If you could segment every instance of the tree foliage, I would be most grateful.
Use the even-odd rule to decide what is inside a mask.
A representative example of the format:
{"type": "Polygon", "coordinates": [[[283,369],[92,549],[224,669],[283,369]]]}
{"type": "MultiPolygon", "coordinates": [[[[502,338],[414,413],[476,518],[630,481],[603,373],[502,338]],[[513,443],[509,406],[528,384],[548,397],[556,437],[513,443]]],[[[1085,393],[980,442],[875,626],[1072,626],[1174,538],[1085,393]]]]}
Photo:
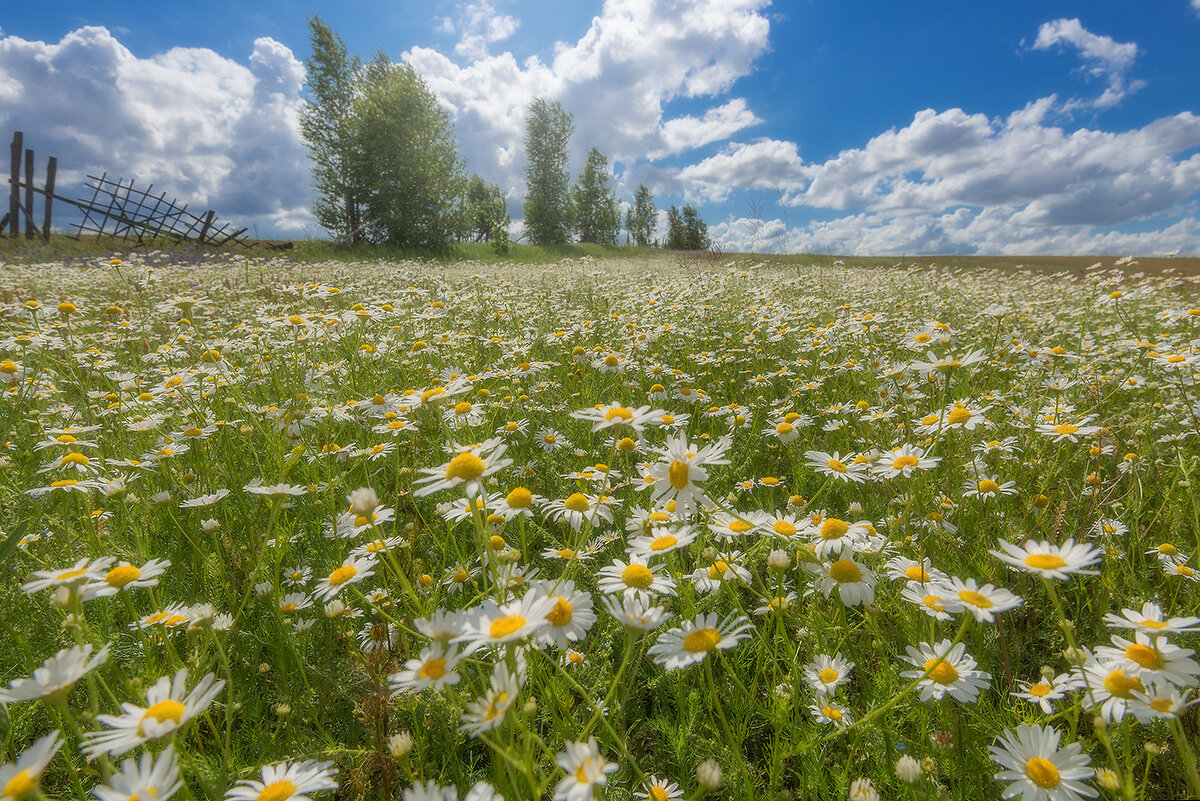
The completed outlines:
{"type": "Polygon", "coordinates": [[[319,17],[309,17],[311,55],[306,63],[309,100],[301,113],[301,130],[312,158],[315,190],[314,212],[320,224],[346,245],[368,240],[416,248],[442,248],[465,233],[464,200],[466,181],[449,117],[432,92],[411,66],[394,64],[380,51],[365,65],[319,17]]]}
{"type": "Polygon", "coordinates": [[[449,116],[411,65],[394,65],[381,54],[368,66],[366,79],[353,105],[354,176],[361,189],[368,239],[416,248],[443,248],[464,233],[463,199],[466,183],[449,116]]]}
{"type": "Polygon", "coordinates": [[[588,152],[586,163],[572,190],[572,198],[579,241],[611,246],[615,244],[620,225],[620,216],[616,205],[615,194],[610,184],[608,170],[608,160],[594,145],[588,152]]]}
{"type": "Polygon", "coordinates": [[[466,212],[467,236],[475,242],[486,241],[490,242],[497,253],[502,254],[508,252],[508,226],[511,222],[504,194],[500,187],[485,180],[478,175],[472,175],[467,185],[466,194],[466,212]]]}
{"type": "Polygon", "coordinates": [[[531,242],[538,245],[567,243],[573,227],[573,212],[571,204],[567,166],[569,141],[574,131],[573,115],[565,110],[559,102],[537,97],[529,108],[524,143],[526,158],[526,195],[524,201],[524,218],[526,231],[531,242]]]}
{"type": "Polygon", "coordinates": [[[313,211],[319,223],[341,241],[354,241],[360,223],[359,191],[351,176],[352,154],[350,136],[352,109],[361,63],[357,56],[349,54],[344,43],[317,15],[308,18],[312,55],[305,61],[307,85],[312,98],[302,109],[299,116],[300,128],[313,163],[313,177],[316,194],[313,211]]]}
{"type": "Polygon", "coordinates": [[[681,213],[674,205],[668,211],[668,231],[666,244],[667,248],[679,250],[706,250],[710,248],[711,244],[707,229],[707,224],[700,217],[696,209],[690,205],[685,205],[681,213]]]}
{"type": "Polygon", "coordinates": [[[651,245],[656,225],[656,217],[657,211],[654,205],[653,197],[646,185],[639,185],[634,200],[634,205],[626,212],[626,228],[634,245],[645,247],[651,245]]]}

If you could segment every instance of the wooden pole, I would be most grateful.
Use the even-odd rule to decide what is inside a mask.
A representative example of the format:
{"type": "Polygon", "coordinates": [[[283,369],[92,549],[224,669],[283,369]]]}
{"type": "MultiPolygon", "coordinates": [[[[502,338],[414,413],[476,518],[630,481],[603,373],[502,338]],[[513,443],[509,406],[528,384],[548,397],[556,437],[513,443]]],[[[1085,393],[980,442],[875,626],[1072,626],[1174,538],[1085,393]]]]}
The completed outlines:
{"type": "Polygon", "coordinates": [[[200,243],[204,243],[208,231],[213,221],[215,214],[215,210],[208,210],[203,220],[203,225],[198,240],[200,243]]]}
{"type": "Polygon", "coordinates": [[[49,243],[51,222],[51,211],[54,193],[57,162],[55,156],[48,159],[44,204],[45,203],[42,233],[45,241],[49,243]]]}
{"type": "Polygon", "coordinates": [[[14,238],[19,235],[19,223],[20,199],[19,195],[20,183],[20,160],[23,147],[23,132],[16,131],[11,146],[11,164],[9,210],[9,227],[10,235],[14,238]]]}
{"type": "Polygon", "coordinates": [[[33,216],[34,182],[34,167],[35,155],[32,149],[24,150],[25,158],[25,208],[26,226],[25,235],[27,239],[31,239],[35,236],[36,227],[33,216]]]}

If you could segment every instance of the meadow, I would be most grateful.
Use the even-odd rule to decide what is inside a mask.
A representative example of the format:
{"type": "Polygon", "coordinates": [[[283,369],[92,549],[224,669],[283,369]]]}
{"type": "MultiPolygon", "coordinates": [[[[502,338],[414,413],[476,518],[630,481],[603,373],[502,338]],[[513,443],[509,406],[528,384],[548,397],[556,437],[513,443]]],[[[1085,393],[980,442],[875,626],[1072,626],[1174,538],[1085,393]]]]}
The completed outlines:
{"type": "Polygon", "coordinates": [[[61,260],[7,259],[0,278],[0,798],[137,799],[653,799],[1156,799],[1200,796],[1195,753],[1200,512],[1200,301],[1197,278],[1124,259],[1074,267],[750,258],[572,257],[532,264],[136,252],[61,260]]]}

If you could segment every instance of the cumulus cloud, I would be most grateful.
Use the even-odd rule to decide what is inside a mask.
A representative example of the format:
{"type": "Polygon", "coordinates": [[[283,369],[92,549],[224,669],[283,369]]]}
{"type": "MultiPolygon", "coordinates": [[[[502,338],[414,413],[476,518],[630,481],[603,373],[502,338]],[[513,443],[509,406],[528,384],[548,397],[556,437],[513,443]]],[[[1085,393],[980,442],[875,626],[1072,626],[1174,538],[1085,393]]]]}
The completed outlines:
{"type": "Polygon", "coordinates": [[[417,46],[402,55],[426,80],[452,114],[459,143],[471,168],[507,188],[521,185],[523,169],[522,143],[527,105],[537,96],[560,100],[575,116],[577,134],[572,141],[574,163],[580,163],[588,146],[597,145],[611,160],[628,164],[649,154],[658,158],[720,140],[760,121],[738,97],[708,109],[699,118],[688,116],[670,119],[665,108],[675,99],[717,97],[729,91],[735,81],[749,73],[755,60],[768,49],[769,22],[763,11],[769,0],[607,0],[582,37],[573,43],[557,42],[552,57],[545,61],[535,56],[520,62],[509,52],[473,56],[460,62],[437,50],[417,46]]]}
{"type": "Polygon", "coordinates": [[[83,27],[52,44],[7,35],[0,44],[0,130],[23,130],[28,148],[59,158],[59,192],[72,195],[88,172],[136,179],[136,186],[164,191],[195,208],[214,208],[221,218],[243,225],[262,225],[277,231],[297,233],[310,222],[309,164],[296,124],[305,69],[288,48],[271,38],[257,39],[245,65],[207,49],[175,48],[149,58],[137,58],[104,27],[83,27]]]}
{"type": "Polygon", "coordinates": [[[460,32],[460,39],[454,50],[455,54],[463,57],[478,59],[487,57],[489,45],[505,40],[512,36],[519,26],[519,20],[512,16],[498,13],[492,3],[487,0],[467,4],[461,10],[460,19],[457,24],[447,18],[443,20],[442,29],[447,32],[460,32]]]}
{"type": "Polygon", "coordinates": [[[1105,81],[1107,85],[1102,95],[1092,99],[1074,99],[1064,103],[1064,111],[1089,108],[1100,109],[1110,108],[1118,104],[1128,95],[1145,85],[1141,80],[1127,81],[1127,75],[1138,55],[1138,47],[1134,42],[1120,43],[1108,36],[1094,34],[1085,29],[1078,18],[1068,19],[1063,18],[1044,23],[1040,26],[1037,37],[1031,48],[1035,50],[1046,50],[1059,46],[1073,47],[1078,53],[1083,62],[1083,70],[1090,76],[1105,81]]]}
{"type": "Polygon", "coordinates": [[[804,168],[796,143],[772,139],[764,139],[751,143],[734,143],[713,156],[679,170],[673,177],[682,185],[685,195],[691,198],[720,202],[726,200],[732,190],[763,189],[790,189],[803,180],[804,168]]]}

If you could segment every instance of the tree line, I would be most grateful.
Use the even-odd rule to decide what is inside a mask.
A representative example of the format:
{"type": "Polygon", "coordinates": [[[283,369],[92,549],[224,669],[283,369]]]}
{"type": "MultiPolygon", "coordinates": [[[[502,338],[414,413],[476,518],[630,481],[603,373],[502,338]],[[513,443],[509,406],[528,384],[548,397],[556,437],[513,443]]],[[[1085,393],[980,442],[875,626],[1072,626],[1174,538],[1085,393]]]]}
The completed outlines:
{"type": "MultiPolygon", "coordinates": [[[[312,160],[315,197],[313,210],[318,222],[342,244],[387,243],[415,249],[442,249],[457,241],[488,241],[499,254],[508,251],[510,220],[505,191],[477,175],[467,175],[448,114],[417,72],[409,65],[392,63],[380,50],[367,62],[348,51],[341,38],[316,15],[309,18],[311,54],[306,63],[310,99],[300,113],[300,128],[312,160]]],[[[526,192],[523,201],[525,236],[535,245],[556,245],[574,241],[616,246],[622,221],[606,158],[596,146],[589,149],[583,169],[572,183],[568,167],[569,143],[574,132],[574,117],[557,101],[538,98],[529,106],[524,140],[526,192]]],[[[699,251],[711,247],[706,224],[692,205],[668,209],[662,239],[655,236],[660,218],[650,190],[641,184],[623,218],[627,244],[699,251]]]]}

